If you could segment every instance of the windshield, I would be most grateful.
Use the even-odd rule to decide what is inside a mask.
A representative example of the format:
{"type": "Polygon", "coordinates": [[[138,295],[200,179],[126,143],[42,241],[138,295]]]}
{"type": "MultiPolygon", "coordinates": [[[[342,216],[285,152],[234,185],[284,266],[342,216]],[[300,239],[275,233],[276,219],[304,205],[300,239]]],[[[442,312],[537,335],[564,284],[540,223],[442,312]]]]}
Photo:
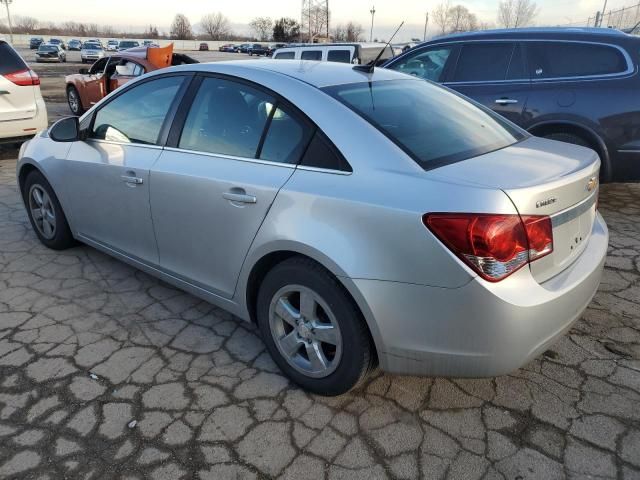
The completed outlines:
{"type": "Polygon", "coordinates": [[[56,46],[52,45],[41,45],[40,47],[39,45],[38,51],[48,52],[57,51],[58,51],[58,48],[56,46]]]}
{"type": "Polygon", "coordinates": [[[91,43],[86,43],[83,45],[83,49],[94,50],[102,50],[102,48],[99,44],[91,43]]]}
{"type": "Polygon", "coordinates": [[[357,113],[379,130],[411,156],[425,170],[477,156],[509,146],[524,138],[525,134],[515,126],[489,111],[478,107],[459,96],[443,88],[421,80],[394,80],[340,85],[322,88],[324,91],[357,113]]]}
{"type": "Polygon", "coordinates": [[[130,41],[126,41],[124,42],[120,42],[119,45],[122,48],[128,48],[135,47],[139,45],[138,42],[130,41]]]}

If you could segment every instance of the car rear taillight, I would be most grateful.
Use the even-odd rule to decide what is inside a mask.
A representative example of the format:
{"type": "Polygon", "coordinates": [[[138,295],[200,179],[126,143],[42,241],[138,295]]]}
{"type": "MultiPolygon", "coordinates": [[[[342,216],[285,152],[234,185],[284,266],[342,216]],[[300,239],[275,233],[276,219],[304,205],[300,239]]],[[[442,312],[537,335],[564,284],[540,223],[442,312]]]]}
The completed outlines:
{"type": "Polygon", "coordinates": [[[37,74],[33,71],[29,69],[24,69],[26,70],[22,70],[4,75],[4,77],[12,82],[17,85],[22,86],[33,86],[40,85],[40,80],[37,74]]]}
{"type": "Polygon", "coordinates": [[[546,216],[520,216],[516,214],[477,214],[455,213],[430,213],[423,216],[423,224],[457,256],[486,280],[494,282],[502,280],[523,266],[548,254],[553,251],[553,238],[551,220],[546,216]]]}

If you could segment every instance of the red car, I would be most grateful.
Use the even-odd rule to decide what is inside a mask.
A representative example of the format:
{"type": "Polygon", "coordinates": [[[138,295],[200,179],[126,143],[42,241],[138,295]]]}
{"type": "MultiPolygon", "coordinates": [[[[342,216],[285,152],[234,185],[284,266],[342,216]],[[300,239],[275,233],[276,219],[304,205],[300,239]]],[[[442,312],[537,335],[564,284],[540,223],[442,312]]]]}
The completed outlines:
{"type": "Polygon", "coordinates": [[[111,92],[127,82],[150,71],[175,65],[198,63],[198,61],[186,55],[173,53],[173,44],[166,47],[141,47],[129,49],[109,57],[102,58],[95,62],[88,70],[84,68],[77,74],[65,76],[68,105],[74,115],[81,115],[111,92]]]}
{"type": "Polygon", "coordinates": [[[209,51],[209,45],[206,43],[200,43],[199,47],[199,51],[209,51]]]}

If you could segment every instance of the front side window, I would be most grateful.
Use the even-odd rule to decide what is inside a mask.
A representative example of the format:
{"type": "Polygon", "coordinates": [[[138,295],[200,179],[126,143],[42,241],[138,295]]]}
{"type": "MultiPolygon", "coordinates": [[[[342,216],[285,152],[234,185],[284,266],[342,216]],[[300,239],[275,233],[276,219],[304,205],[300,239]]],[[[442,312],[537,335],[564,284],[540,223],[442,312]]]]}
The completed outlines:
{"type": "Polygon", "coordinates": [[[274,59],[294,59],[295,57],[295,52],[293,51],[289,51],[287,52],[281,52],[277,53],[274,57],[274,59]]]}
{"type": "Polygon", "coordinates": [[[275,104],[275,98],[244,84],[216,78],[205,78],[194,100],[184,126],[178,146],[183,149],[250,158],[255,158],[261,137],[272,109],[275,104]]]}
{"type": "Polygon", "coordinates": [[[498,81],[505,80],[510,62],[513,54],[514,44],[506,42],[493,43],[478,42],[466,44],[462,47],[453,78],[455,82],[498,81]]]}
{"type": "Polygon", "coordinates": [[[440,82],[444,80],[443,75],[446,64],[452,51],[452,47],[433,47],[427,50],[421,50],[405,56],[400,60],[389,67],[389,68],[424,79],[436,82],[440,82]]]}
{"type": "Polygon", "coordinates": [[[103,107],[96,113],[90,135],[91,138],[122,143],[131,143],[152,145],[157,143],[161,129],[168,111],[185,77],[180,76],[172,76],[153,80],[137,85],[115,98],[103,107]]]}
{"type": "Polygon", "coordinates": [[[333,62],[346,63],[351,63],[351,52],[348,50],[328,50],[327,61],[333,62]]]}
{"type": "Polygon", "coordinates": [[[590,76],[621,73],[627,71],[627,63],[623,54],[616,48],[604,45],[566,42],[527,42],[528,53],[530,61],[531,79],[545,79],[590,76]]]}
{"type": "Polygon", "coordinates": [[[426,82],[408,79],[367,83],[346,84],[323,88],[324,91],[350,108],[370,123],[401,148],[426,170],[450,163],[460,161],[509,146],[524,138],[524,134],[517,128],[490,111],[479,108],[461,97],[438,86],[426,82]]]}
{"type": "Polygon", "coordinates": [[[108,57],[96,61],[89,70],[89,74],[95,75],[103,72],[107,63],[109,59],[108,57]]]}
{"type": "Polygon", "coordinates": [[[320,50],[306,50],[301,53],[301,59],[304,60],[318,61],[322,60],[322,51],[320,50]]]}

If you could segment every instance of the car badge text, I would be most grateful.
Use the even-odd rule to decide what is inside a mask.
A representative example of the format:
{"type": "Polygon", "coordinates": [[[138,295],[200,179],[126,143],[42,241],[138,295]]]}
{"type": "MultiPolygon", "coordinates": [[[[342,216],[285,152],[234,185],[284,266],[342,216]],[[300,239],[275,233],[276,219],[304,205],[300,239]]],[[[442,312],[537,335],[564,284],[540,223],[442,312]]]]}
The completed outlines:
{"type": "Polygon", "coordinates": [[[536,202],[536,208],[538,208],[550,205],[556,202],[557,200],[557,198],[555,197],[552,197],[542,200],[536,202]]]}

